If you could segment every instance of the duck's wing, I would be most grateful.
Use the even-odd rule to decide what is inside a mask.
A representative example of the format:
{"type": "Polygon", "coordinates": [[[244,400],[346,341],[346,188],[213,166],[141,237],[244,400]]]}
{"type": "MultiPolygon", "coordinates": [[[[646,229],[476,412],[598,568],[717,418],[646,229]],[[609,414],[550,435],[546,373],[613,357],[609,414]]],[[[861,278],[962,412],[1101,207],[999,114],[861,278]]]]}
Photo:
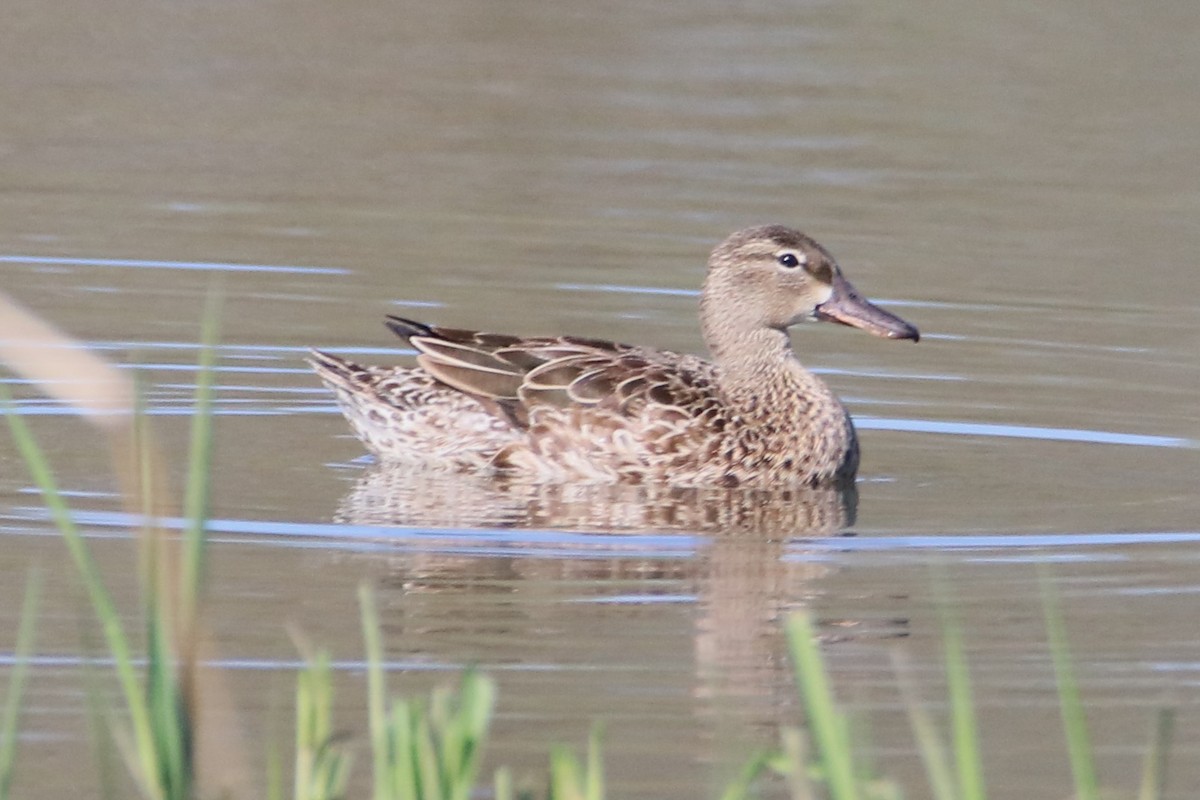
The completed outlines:
{"type": "Polygon", "coordinates": [[[713,365],[696,357],[601,340],[572,337],[527,338],[426,325],[397,317],[389,317],[387,325],[419,351],[418,364],[436,379],[467,394],[500,402],[523,424],[537,408],[591,408],[634,418],[648,409],[697,417],[715,405],[717,390],[713,365]]]}
{"type": "Polygon", "coordinates": [[[522,350],[522,339],[514,336],[428,325],[399,317],[389,316],[385,325],[418,351],[418,365],[444,384],[468,394],[493,400],[513,402],[518,399],[518,391],[526,371],[541,362],[532,363],[522,350]]]}

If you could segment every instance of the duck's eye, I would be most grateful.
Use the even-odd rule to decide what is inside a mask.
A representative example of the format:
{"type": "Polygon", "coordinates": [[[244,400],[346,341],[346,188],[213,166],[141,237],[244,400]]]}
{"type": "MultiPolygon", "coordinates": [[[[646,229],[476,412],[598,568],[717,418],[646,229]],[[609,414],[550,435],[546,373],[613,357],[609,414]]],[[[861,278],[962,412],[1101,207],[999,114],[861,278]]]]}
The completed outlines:
{"type": "Polygon", "coordinates": [[[794,252],[785,252],[777,256],[777,262],[781,265],[788,268],[795,268],[801,265],[802,261],[794,252]]]}

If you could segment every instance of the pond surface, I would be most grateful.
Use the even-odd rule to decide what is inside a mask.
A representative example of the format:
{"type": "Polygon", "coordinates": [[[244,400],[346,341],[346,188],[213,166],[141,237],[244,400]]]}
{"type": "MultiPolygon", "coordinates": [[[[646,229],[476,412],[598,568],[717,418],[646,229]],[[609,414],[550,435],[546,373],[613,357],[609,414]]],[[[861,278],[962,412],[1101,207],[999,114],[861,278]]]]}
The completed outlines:
{"type": "MultiPolygon", "coordinates": [[[[285,742],[296,657],[289,624],[339,660],[339,720],[360,742],[359,776],[367,773],[356,585],[369,580],[379,591],[395,688],[418,692],[473,662],[498,678],[501,700],[489,762],[533,774],[554,741],[582,744],[592,720],[603,720],[612,797],[714,798],[742,757],[800,718],[779,633],[784,612],[808,607],[822,624],[836,691],[870,726],[870,751],[918,797],[926,792],[889,658],[898,645],[910,655],[928,701],[943,703],[937,572],[963,615],[992,797],[1066,797],[1070,782],[1039,598],[1038,569],[1049,568],[1060,590],[1103,781],[1132,792],[1155,707],[1178,709],[1169,796],[1193,798],[1200,787],[1200,288],[1195,265],[1200,246],[1200,6],[1190,2],[928,4],[919,9],[870,0],[841,3],[442,3],[116,4],[100,15],[80,0],[44,4],[20,0],[9,9],[0,48],[0,273],[4,290],[141,378],[155,427],[182,480],[202,306],[215,279],[226,296],[218,380],[211,597],[220,657],[229,667],[255,764],[271,738],[285,742]],[[563,490],[529,498],[478,482],[405,481],[372,464],[301,357],[310,345],[381,364],[410,357],[379,323],[390,312],[448,325],[530,334],[571,333],[702,352],[694,305],[708,250],[731,230],[766,221],[798,225],[829,248],[861,291],[921,327],[920,345],[891,343],[833,326],[801,326],[792,337],[803,359],[830,382],[855,415],[865,452],[856,497],[668,497],[563,490]]],[[[84,657],[97,640],[75,575],[7,435],[0,436],[0,649],[11,649],[25,573],[40,564],[48,585],[14,796],[99,796],[87,729],[84,657]]],[[[18,406],[44,442],[131,621],[137,605],[133,550],[103,438],[16,378],[18,406]]]]}

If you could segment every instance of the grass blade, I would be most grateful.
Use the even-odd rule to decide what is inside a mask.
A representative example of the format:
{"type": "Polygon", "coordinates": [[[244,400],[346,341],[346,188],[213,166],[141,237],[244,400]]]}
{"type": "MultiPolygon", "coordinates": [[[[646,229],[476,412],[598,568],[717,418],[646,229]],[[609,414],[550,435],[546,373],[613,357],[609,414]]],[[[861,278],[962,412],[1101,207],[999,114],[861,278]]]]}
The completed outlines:
{"type": "MultiPolygon", "coordinates": [[[[734,778],[729,782],[721,794],[720,800],[749,800],[751,787],[769,765],[774,755],[765,751],[759,751],[751,756],[745,763],[734,778]]],[[[803,763],[796,765],[799,769],[803,770],[803,763]]]]}
{"type": "Polygon", "coordinates": [[[575,755],[568,747],[560,745],[552,748],[550,763],[550,788],[548,794],[548,800],[584,800],[584,793],[582,789],[582,781],[580,776],[581,768],[575,755]]]}
{"type": "Polygon", "coordinates": [[[154,759],[155,750],[146,700],[140,688],[131,650],[117,611],[100,577],[99,571],[59,491],[51,468],[28,426],[13,406],[6,387],[0,384],[0,401],[20,455],[40,492],[52,519],[62,535],[101,627],[107,647],[114,660],[119,683],[128,709],[134,736],[133,749],[137,755],[139,781],[157,785],[157,771],[154,759]]]}
{"type": "Polygon", "coordinates": [[[853,759],[845,720],[836,708],[810,616],[806,613],[796,613],[789,616],[786,625],[787,639],[793,665],[795,681],[805,706],[809,723],[832,800],[856,800],[859,795],[853,759]]]}
{"type": "Polygon", "coordinates": [[[334,800],[343,796],[349,772],[350,757],[332,727],[334,695],[330,657],[325,650],[314,651],[300,643],[305,665],[298,673],[296,684],[296,718],[294,800],[334,800]]]}
{"type": "Polygon", "coordinates": [[[1169,709],[1160,709],[1155,716],[1155,723],[1150,746],[1147,751],[1144,764],[1142,780],[1137,800],[1159,800],[1165,795],[1166,783],[1166,760],[1174,730],[1175,712],[1169,709]]]}
{"type": "Polygon", "coordinates": [[[945,745],[931,716],[920,698],[913,675],[913,668],[907,656],[901,650],[893,650],[891,655],[893,667],[911,726],[935,800],[956,800],[957,796],[954,774],[945,745]]]}
{"type": "Polygon", "coordinates": [[[513,782],[511,771],[506,767],[499,767],[494,774],[493,787],[493,794],[494,800],[515,800],[513,782]]]}
{"type": "Polygon", "coordinates": [[[430,800],[439,800],[446,797],[440,774],[440,767],[428,714],[417,714],[415,719],[414,752],[420,797],[430,800]]]}
{"type": "Polygon", "coordinates": [[[588,800],[602,800],[605,796],[605,787],[603,765],[601,753],[601,744],[603,733],[602,725],[598,723],[593,726],[589,737],[587,767],[587,782],[586,793],[588,800]]]}
{"type": "Polygon", "coordinates": [[[1058,596],[1047,571],[1042,568],[1039,573],[1048,638],[1058,691],[1060,710],[1068,747],[1068,753],[1078,800],[1099,800],[1099,790],[1089,732],[1078,686],[1075,677],[1058,596]]]}
{"type": "Polygon", "coordinates": [[[943,633],[945,666],[951,710],[953,747],[957,769],[960,797],[964,800],[983,800],[987,797],[979,745],[978,730],[969,673],[961,629],[957,616],[943,603],[943,633]]]}
{"type": "Polygon", "coordinates": [[[189,467],[184,499],[184,516],[187,522],[180,603],[180,619],[187,621],[195,618],[195,605],[203,577],[205,531],[210,509],[210,493],[213,434],[213,388],[215,376],[216,342],[220,319],[220,296],[215,290],[210,292],[202,320],[200,350],[196,374],[195,409],[191,419],[189,467]]]}
{"type": "Polygon", "coordinates": [[[88,732],[94,754],[94,760],[98,772],[99,796],[102,800],[115,800],[119,797],[123,798],[126,793],[117,790],[117,765],[119,756],[113,733],[115,729],[112,710],[106,695],[100,687],[96,668],[91,658],[86,658],[83,666],[86,684],[88,732]]]}
{"type": "Polygon", "coordinates": [[[391,800],[397,796],[392,791],[394,772],[390,773],[386,766],[391,762],[388,729],[387,691],[383,668],[383,659],[378,614],[373,593],[369,585],[365,583],[360,584],[358,592],[367,668],[369,726],[373,756],[374,799],[379,800],[391,800]]]}
{"type": "Polygon", "coordinates": [[[40,596],[41,579],[39,571],[34,570],[28,575],[19,624],[14,654],[15,658],[4,705],[3,716],[0,720],[0,800],[8,800],[10,793],[23,693],[29,665],[29,657],[34,647],[35,625],[40,596]]]}

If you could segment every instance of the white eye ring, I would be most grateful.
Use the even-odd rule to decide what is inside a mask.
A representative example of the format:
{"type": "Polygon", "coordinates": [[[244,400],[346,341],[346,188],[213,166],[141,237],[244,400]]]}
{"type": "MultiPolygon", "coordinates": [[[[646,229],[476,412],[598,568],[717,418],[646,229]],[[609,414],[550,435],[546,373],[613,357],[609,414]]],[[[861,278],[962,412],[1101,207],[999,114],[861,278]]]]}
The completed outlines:
{"type": "Polygon", "coordinates": [[[789,250],[781,252],[777,256],[777,261],[780,265],[790,269],[802,266],[807,264],[807,259],[804,254],[789,250]]]}

